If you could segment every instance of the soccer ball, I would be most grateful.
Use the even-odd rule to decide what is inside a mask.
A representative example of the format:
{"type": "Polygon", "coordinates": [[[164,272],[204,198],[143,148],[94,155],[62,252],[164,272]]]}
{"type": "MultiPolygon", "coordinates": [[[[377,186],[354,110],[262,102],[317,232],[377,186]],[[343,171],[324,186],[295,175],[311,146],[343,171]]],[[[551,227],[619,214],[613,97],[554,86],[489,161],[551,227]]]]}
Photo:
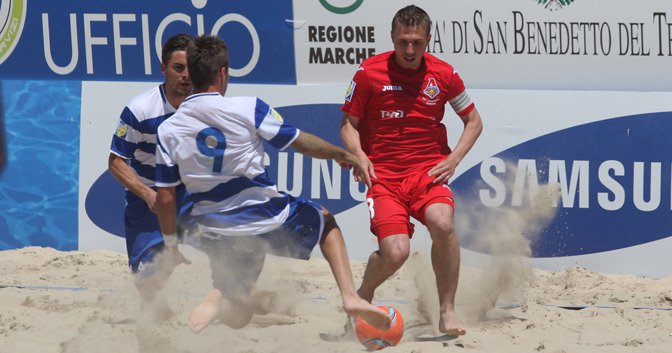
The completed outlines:
{"type": "Polygon", "coordinates": [[[391,320],[391,327],[387,330],[377,329],[369,324],[363,319],[358,316],[355,320],[355,329],[356,335],[361,344],[369,350],[379,350],[387,347],[396,346],[402,338],[404,330],[404,325],[403,318],[400,312],[391,306],[383,305],[379,305],[378,307],[387,313],[391,320]]]}

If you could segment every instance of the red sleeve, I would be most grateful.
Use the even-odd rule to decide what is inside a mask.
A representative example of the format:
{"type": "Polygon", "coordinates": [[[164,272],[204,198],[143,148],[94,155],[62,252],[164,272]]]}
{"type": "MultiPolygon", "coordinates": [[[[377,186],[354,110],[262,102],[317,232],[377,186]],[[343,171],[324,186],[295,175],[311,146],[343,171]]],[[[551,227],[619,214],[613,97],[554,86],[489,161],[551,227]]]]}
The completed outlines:
{"type": "Polygon", "coordinates": [[[364,68],[360,66],[355,74],[353,79],[347,89],[344,103],[340,109],[344,112],[358,118],[364,117],[366,106],[369,100],[369,80],[364,68]]]}

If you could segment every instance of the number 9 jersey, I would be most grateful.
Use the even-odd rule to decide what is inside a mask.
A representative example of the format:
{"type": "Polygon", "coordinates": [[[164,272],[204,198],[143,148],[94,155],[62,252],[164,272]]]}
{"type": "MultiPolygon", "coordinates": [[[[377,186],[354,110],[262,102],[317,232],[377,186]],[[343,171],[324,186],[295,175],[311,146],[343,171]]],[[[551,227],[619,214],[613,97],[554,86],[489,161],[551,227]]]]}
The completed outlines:
{"type": "Polygon", "coordinates": [[[217,93],[200,93],[188,97],[180,106],[176,113],[159,126],[157,134],[156,186],[167,187],[184,184],[189,195],[187,199],[195,204],[190,216],[220,213],[217,229],[222,235],[246,235],[263,233],[274,229],[284,222],[289,212],[288,196],[278,191],[276,185],[268,177],[263,163],[264,153],[264,140],[280,151],[286,148],[299,136],[299,129],[284,123],[279,113],[257,97],[225,97],[217,93]]]}

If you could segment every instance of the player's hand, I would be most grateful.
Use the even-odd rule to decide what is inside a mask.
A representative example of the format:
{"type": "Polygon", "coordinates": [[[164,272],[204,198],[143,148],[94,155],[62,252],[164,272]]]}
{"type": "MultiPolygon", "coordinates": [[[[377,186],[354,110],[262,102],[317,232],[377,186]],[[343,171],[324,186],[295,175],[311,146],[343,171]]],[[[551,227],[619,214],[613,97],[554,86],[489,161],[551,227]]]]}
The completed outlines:
{"type": "Polygon", "coordinates": [[[352,168],[352,170],[355,181],[359,182],[363,182],[368,186],[366,187],[371,187],[371,178],[376,178],[372,162],[369,159],[365,154],[353,155],[355,154],[348,153],[348,157],[349,161],[348,163],[352,168]]]}
{"type": "Polygon", "coordinates": [[[440,162],[430,170],[428,174],[435,177],[432,184],[447,184],[450,179],[453,175],[458,164],[458,161],[454,160],[450,155],[448,157],[440,162]]]}
{"type": "Polygon", "coordinates": [[[176,267],[181,264],[190,265],[191,261],[184,257],[184,256],[179,250],[177,246],[165,246],[163,251],[165,258],[166,264],[172,273],[172,271],[176,267]]]}
{"type": "Polygon", "coordinates": [[[191,261],[185,258],[176,246],[164,246],[163,250],[157,255],[158,269],[155,276],[154,291],[155,291],[162,287],[167,279],[170,277],[176,267],[180,264],[191,264],[191,261]]]}
{"type": "Polygon", "coordinates": [[[157,213],[156,202],[156,193],[157,192],[150,188],[148,192],[147,190],[147,196],[144,198],[146,203],[147,203],[148,207],[152,212],[157,213]]]}

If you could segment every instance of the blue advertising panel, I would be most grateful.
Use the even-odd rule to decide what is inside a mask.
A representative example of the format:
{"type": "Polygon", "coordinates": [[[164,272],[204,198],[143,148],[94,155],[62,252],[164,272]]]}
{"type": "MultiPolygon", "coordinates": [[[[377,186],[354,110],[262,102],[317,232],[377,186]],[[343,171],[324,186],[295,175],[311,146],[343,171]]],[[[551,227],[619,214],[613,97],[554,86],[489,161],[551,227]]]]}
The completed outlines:
{"type": "Polygon", "coordinates": [[[0,44],[0,78],[13,79],[105,81],[161,81],[160,46],[171,36],[178,33],[219,35],[226,43],[230,51],[232,83],[296,84],[293,30],[289,24],[292,18],[292,4],[291,0],[267,1],[261,6],[258,2],[194,0],[190,1],[126,0],[87,1],[83,0],[45,1],[12,0],[3,2],[0,44]]]}
{"type": "MultiPolygon", "coordinates": [[[[483,161],[458,177],[452,185],[459,203],[471,205],[479,219],[491,219],[503,209],[510,209],[519,213],[534,200],[532,194],[540,185],[557,184],[561,187],[554,217],[538,234],[532,225],[526,229],[532,257],[560,257],[592,254],[636,246],[669,237],[672,228],[671,169],[669,152],[672,148],[672,142],[669,137],[672,133],[672,111],[620,117],[579,125],[534,138],[503,151],[483,161]]],[[[476,229],[465,224],[457,226],[467,230],[462,235],[462,246],[475,251],[488,253],[491,249],[484,248],[477,241],[476,229]]]]}

